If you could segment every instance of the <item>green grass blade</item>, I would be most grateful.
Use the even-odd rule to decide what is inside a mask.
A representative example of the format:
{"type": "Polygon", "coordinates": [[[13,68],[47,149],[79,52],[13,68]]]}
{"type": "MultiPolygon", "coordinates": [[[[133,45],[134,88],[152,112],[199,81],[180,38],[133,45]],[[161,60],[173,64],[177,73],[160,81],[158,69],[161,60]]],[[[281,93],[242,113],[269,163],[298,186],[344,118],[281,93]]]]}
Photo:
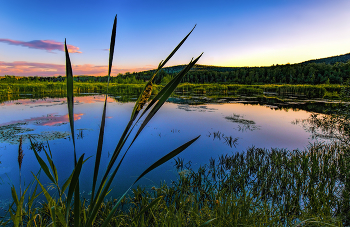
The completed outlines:
{"type": "Polygon", "coordinates": [[[43,149],[46,155],[48,161],[50,165],[51,169],[53,173],[54,182],[52,183],[55,183],[57,186],[58,182],[58,177],[57,170],[51,158],[47,152],[45,148],[43,149]]]}
{"type": "MultiPolygon", "coordinates": [[[[96,201],[97,197],[101,192],[103,184],[107,181],[107,177],[121,150],[127,139],[130,134],[131,130],[127,136],[127,134],[133,122],[133,119],[131,119],[128,124],[123,133],[114,152],[110,161],[107,167],[107,169],[105,173],[99,188],[97,192],[95,200],[91,200],[93,205],[96,201]]],[[[197,59],[186,67],[187,70],[184,70],[176,77],[178,82],[177,84],[173,82],[172,81],[173,86],[170,88],[174,87],[173,90],[176,87],[183,77],[189,70],[198,61],[201,56],[201,54],[197,59]]],[[[123,160],[124,157],[127,152],[133,143],[136,139],[138,135],[141,131],[143,129],[140,129],[134,138],[132,142],[129,146],[123,157],[120,161],[118,165],[119,166],[123,160]]],[[[167,97],[166,96],[163,103],[166,101],[167,97]]],[[[172,93],[173,92],[170,92],[168,96],[172,93]]],[[[161,92],[164,90],[163,88],[161,92]]],[[[160,104],[159,109],[161,106],[160,104]]],[[[145,125],[142,126],[145,127],[145,125]]],[[[163,94],[165,93],[164,91],[163,94]]]]}
{"type": "Polygon", "coordinates": [[[77,162],[75,146],[74,124],[74,109],[73,111],[74,105],[73,86],[73,75],[70,58],[69,55],[66,43],[66,39],[65,41],[65,46],[66,66],[66,71],[67,91],[67,97],[68,111],[70,126],[72,137],[73,144],[74,148],[74,155],[75,165],[77,162]]]}
{"type": "Polygon", "coordinates": [[[48,167],[41,157],[40,157],[35,149],[35,147],[33,143],[32,142],[31,138],[30,137],[30,141],[32,149],[33,150],[37,160],[38,160],[39,163],[41,167],[49,179],[54,183],[55,183],[55,181],[48,167]]]}
{"type": "Polygon", "coordinates": [[[79,183],[79,177],[83,163],[84,153],[79,159],[73,171],[73,173],[70,185],[69,186],[67,198],[66,205],[66,221],[68,224],[68,216],[70,208],[73,195],[73,194],[75,191],[75,189],[79,183]]]}
{"type": "MultiPolygon", "coordinates": [[[[176,76],[157,94],[147,106],[142,113],[138,120],[138,122],[146,112],[162,97],[174,82],[175,81],[179,78],[178,77],[182,76],[183,72],[185,72],[189,66],[190,65],[188,65],[176,76]]],[[[192,59],[190,63],[191,65],[192,61],[192,59]]]]}
{"type": "Polygon", "coordinates": [[[157,103],[150,112],[145,119],[141,125],[132,142],[129,147],[130,149],[130,147],[144,128],[157,112],[165,102],[175,89],[189,70],[192,68],[202,55],[203,53],[193,61],[183,70],[170,82],[169,81],[169,86],[167,86],[165,90],[164,87],[161,92],[163,96],[160,96],[158,101],[157,103]]]}
{"type": "Polygon", "coordinates": [[[52,220],[52,226],[55,227],[56,227],[56,217],[55,206],[53,206],[52,208],[51,206],[51,210],[52,216],[51,214],[52,220]]]}
{"type": "MultiPolygon", "coordinates": [[[[141,217],[141,215],[154,206],[159,200],[163,198],[163,196],[161,196],[152,201],[149,205],[145,207],[136,215],[132,221],[132,222],[137,222],[140,217],[141,217]]],[[[138,223],[134,223],[136,224],[138,223]]]]}
{"type": "Polygon", "coordinates": [[[107,217],[104,221],[102,225],[101,226],[101,227],[105,227],[109,226],[109,223],[112,217],[113,217],[116,210],[120,204],[122,200],[127,194],[131,188],[131,186],[119,199],[110,212],[107,217]]]}
{"type": "Polygon", "coordinates": [[[74,221],[74,225],[75,227],[79,227],[80,225],[80,194],[79,183],[79,179],[78,177],[78,181],[75,188],[74,197],[74,212],[75,216],[74,221]]]}
{"type": "Polygon", "coordinates": [[[52,160],[52,153],[49,145],[47,142],[47,144],[49,151],[50,156],[49,157],[44,147],[44,150],[45,152],[50,165],[53,173],[53,175],[55,179],[57,184],[58,184],[58,173],[53,161],[52,160]]]}
{"type": "Polygon", "coordinates": [[[128,137],[127,134],[133,122],[133,121],[129,120],[128,124],[124,130],[123,134],[121,136],[109,163],[102,179],[98,189],[96,193],[95,199],[92,200],[92,204],[94,204],[102,189],[104,184],[106,183],[108,176],[116,160],[119,155],[121,150],[125,143],[128,137]]]}
{"type": "Polygon", "coordinates": [[[111,71],[113,60],[115,44],[116,33],[117,23],[117,15],[116,15],[114,20],[113,27],[112,31],[110,44],[109,57],[109,61],[108,78],[108,82],[109,80],[111,71]]]}
{"type": "Polygon", "coordinates": [[[73,176],[74,172],[71,173],[71,174],[64,184],[63,183],[62,190],[62,195],[64,192],[70,184],[71,180],[73,176]]]}
{"type": "Polygon", "coordinates": [[[177,46],[169,55],[163,62],[162,61],[159,67],[158,66],[158,71],[167,63],[176,52],[182,45],[186,40],[195,28],[196,26],[196,24],[193,28],[187,35],[177,46]]]}
{"type": "MultiPolygon", "coordinates": [[[[126,195],[136,182],[142,178],[145,175],[152,170],[171,159],[184,150],[199,138],[201,136],[199,136],[177,148],[160,159],[152,165],[140,175],[137,179],[125,192],[122,197],[118,200],[116,204],[110,212],[106,219],[105,220],[102,226],[103,227],[107,226],[114,214],[121,201],[126,195]]],[[[109,180],[109,185],[114,177],[114,176],[117,171],[114,171],[113,175],[112,176],[109,180]]],[[[119,163],[117,167],[117,169],[118,169],[121,163],[124,158],[126,153],[125,153],[122,159],[119,163]]],[[[97,203],[96,207],[97,207],[101,204],[97,203]]],[[[95,212],[97,213],[97,208],[95,212]]],[[[142,211],[145,212],[146,210],[142,211]]]]}
{"type": "Polygon", "coordinates": [[[102,117],[100,130],[98,144],[96,156],[94,173],[92,191],[92,197],[91,201],[93,200],[95,191],[96,184],[99,168],[102,151],[103,140],[105,123],[106,109],[107,102],[108,86],[109,88],[110,75],[112,67],[114,53],[115,43],[116,34],[117,20],[117,16],[115,16],[112,31],[110,45],[109,58],[108,79],[107,88],[104,105],[102,117]]]}
{"type": "Polygon", "coordinates": [[[54,204],[54,201],[52,197],[50,195],[46,189],[42,184],[34,173],[32,173],[32,174],[37,182],[41,188],[48,202],[49,203],[53,202],[54,204]]]}
{"type": "MultiPolygon", "coordinates": [[[[186,40],[192,32],[196,26],[196,24],[193,28],[187,35],[175,48],[164,61],[162,60],[159,65],[156,71],[149,81],[149,83],[147,83],[144,89],[145,92],[146,90],[149,85],[150,82],[151,84],[154,78],[163,67],[171,58],[177,51],[182,45],[186,40]]],[[[136,118],[139,112],[138,110],[137,110],[139,106],[139,102],[142,100],[142,96],[145,94],[142,91],[138,99],[135,104],[134,108],[132,112],[131,117],[130,119],[133,120],[136,118]]]]}
{"type": "Polygon", "coordinates": [[[14,186],[12,186],[11,189],[12,197],[17,207],[19,206],[19,202],[17,194],[14,186]]]}
{"type": "Polygon", "coordinates": [[[197,140],[200,136],[199,136],[195,138],[182,145],[169,153],[161,158],[153,164],[147,169],[138,177],[134,183],[134,184],[139,180],[145,175],[152,170],[176,156],[176,155],[180,153],[197,140]]]}
{"type": "Polygon", "coordinates": [[[208,225],[213,221],[217,219],[218,218],[215,218],[211,219],[200,225],[200,227],[208,225]]]}

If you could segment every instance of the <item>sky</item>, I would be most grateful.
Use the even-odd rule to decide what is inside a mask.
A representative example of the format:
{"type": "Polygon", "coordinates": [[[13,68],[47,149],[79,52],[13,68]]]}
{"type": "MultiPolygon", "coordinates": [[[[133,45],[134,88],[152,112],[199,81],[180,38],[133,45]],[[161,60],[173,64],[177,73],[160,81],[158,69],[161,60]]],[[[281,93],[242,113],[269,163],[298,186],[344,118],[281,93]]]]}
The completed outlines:
{"type": "Polygon", "coordinates": [[[63,0],[59,1],[49,0],[1,0],[0,5],[0,75],[33,76],[65,76],[64,40],[66,39],[73,68],[73,75],[89,75],[102,76],[107,75],[109,46],[114,17],[117,15],[117,32],[112,74],[114,76],[120,73],[144,71],[156,68],[161,60],[165,59],[168,55],[196,24],[196,27],[185,43],[166,66],[186,64],[193,58],[205,52],[197,64],[221,66],[269,66],[276,64],[297,63],[308,60],[350,53],[350,1],[346,0],[220,0],[213,1],[205,0],[178,0],[174,1],[146,0],[63,0]]]}

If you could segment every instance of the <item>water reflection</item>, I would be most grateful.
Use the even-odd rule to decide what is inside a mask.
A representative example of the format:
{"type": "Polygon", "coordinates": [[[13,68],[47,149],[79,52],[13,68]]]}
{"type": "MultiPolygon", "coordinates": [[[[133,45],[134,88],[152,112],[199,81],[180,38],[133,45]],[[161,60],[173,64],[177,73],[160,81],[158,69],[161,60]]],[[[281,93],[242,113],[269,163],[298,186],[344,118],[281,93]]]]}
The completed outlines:
{"type": "Polygon", "coordinates": [[[238,146],[238,139],[239,139],[238,137],[234,138],[231,136],[227,136],[223,133],[222,133],[219,131],[215,132],[212,133],[210,131],[207,137],[210,137],[208,138],[213,137],[213,140],[217,139],[221,141],[221,139],[223,139],[225,144],[232,148],[233,147],[237,148],[236,147],[237,144],[238,146]]]}
{"type": "MultiPolygon", "coordinates": [[[[113,190],[117,193],[126,189],[139,174],[153,162],[181,144],[201,134],[201,138],[177,157],[165,164],[155,171],[148,174],[141,184],[157,184],[161,180],[175,180],[177,176],[174,167],[179,169],[188,166],[195,169],[204,164],[212,157],[243,151],[252,145],[269,148],[273,147],[284,148],[291,150],[306,147],[311,140],[309,132],[305,132],[301,127],[291,124],[292,120],[308,118],[310,113],[299,109],[284,111],[272,109],[261,104],[233,103],[231,99],[227,99],[227,104],[222,100],[218,103],[207,103],[195,105],[167,102],[151,121],[135,142],[120,168],[119,185],[113,190]]],[[[40,170],[33,152],[29,150],[28,136],[34,138],[39,149],[46,145],[48,140],[59,175],[62,180],[66,179],[74,168],[72,142],[70,142],[70,130],[68,122],[66,102],[64,98],[49,98],[36,100],[18,100],[0,104],[2,115],[0,122],[0,156],[1,163],[0,178],[5,179],[4,170],[12,182],[18,182],[18,171],[11,166],[16,166],[19,137],[23,136],[23,148],[24,156],[22,170],[22,176],[28,183],[32,178],[31,171],[35,172],[40,170]]],[[[87,157],[95,155],[103,106],[104,96],[100,95],[75,97],[75,132],[77,136],[76,145],[78,155],[85,153],[87,157]]],[[[101,161],[101,168],[105,168],[130,116],[134,103],[123,99],[123,97],[108,97],[107,115],[105,133],[105,139],[101,161]]],[[[82,174],[82,190],[89,191],[93,164],[92,158],[84,164],[82,174]]],[[[1,191],[11,193],[7,188],[3,188],[8,182],[0,186],[1,191]]],[[[11,194],[0,195],[0,201],[11,194]]]]}
{"type": "Polygon", "coordinates": [[[226,116],[225,119],[227,119],[229,121],[236,123],[238,128],[238,131],[244,132],[247,131],[252,131],[260,129],[260,127],[256,125],[256,124],[254,121],[246,119],[244,119],[242,115],[237,114],[233,114],[230,116],[226,116]]]}

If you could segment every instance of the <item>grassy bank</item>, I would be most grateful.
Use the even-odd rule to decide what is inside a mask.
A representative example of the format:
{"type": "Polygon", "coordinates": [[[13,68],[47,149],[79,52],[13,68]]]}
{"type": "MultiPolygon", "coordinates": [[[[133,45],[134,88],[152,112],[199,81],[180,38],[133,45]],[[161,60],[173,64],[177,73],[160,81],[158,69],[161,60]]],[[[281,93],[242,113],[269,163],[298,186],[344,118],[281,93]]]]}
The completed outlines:
{"type": "MultiPolygon", "coordinates": [[[[269,96],[274,96],[298,98],[321,98],[335,100],[341,99],[340,94],[345,87],[341,85],[278,85],[274,84],[258,85],[223,84],[198,84],[182,83],[176,88],[175,92],[179,93],[212,94],[236,95],[253,96],[260,96],[264,95],[269,96]]],[[[15,99],[17,94],[51,95],[66,96],[66,82],[41,82],[15,83],[0,83],[0,93],[3,101],[15,99]]],[[[143,91],[145,84],[128,84],[110,83],[108,93],[114,95],[138,95],[143,91]]],[[[74,91],[76,94],[83,93],[106,93],[106,83],[98,83],[76,82],[74,84],[74,91]]],[[[165,85],[157,85],[153,84],[153,94],[157,94],[165,85]]]]}

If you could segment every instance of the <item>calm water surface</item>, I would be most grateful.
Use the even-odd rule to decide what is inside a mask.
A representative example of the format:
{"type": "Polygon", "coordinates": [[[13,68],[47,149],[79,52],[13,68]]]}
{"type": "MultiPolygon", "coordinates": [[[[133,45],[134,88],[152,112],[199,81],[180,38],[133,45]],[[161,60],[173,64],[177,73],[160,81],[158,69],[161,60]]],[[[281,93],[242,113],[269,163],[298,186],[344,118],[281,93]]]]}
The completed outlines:
{"type": "MultiPolygon", "coordinates": [[[[199,135],[202,135],[195,143],[177,157],[184,158],[184,163],[191,161],[192,169],[208,163],[211,157],[216,158],[223,154],[230,154],[243,151],[252,146],[270,148],[303,149],[312,141],[311,135],[298,125],[291,124],[295,119],[307,119],[311,113],[302,110],[296,111],[291,109],[287,110],[272,109],[268,106],[237,103],[228,103],[197,105],[177,104],[168,102],[164,105],[140,135],[128,153],[117,177],[113,191],[115,195],[127,189],[140,173],[155,161],[174,149],[199,135]]],[[[22,167],[22,182],[28,183],[33,180],[32,173],[38,173],[39,166],[29,145],[28,134],[36,139],[39,145],[47,140],[53,154],[53,159],[58,170],[59,178],[62,182],[68,177],[73,168],[73,149],[68,121],[66,98],[47,98],[36,100],[25,99],[0,103],[1,116],[0,121],[0,201],[7,201],[10,197],[10,185],[15,185],[18,189],[19,181],[19,171],[17,159],[18,153],[19,139],[22,134],[24,157],[22,167]]],[[[91,96],[75,97],[74,110],[76,145],[78,155],[85,153],[85,157],[93,156],[83,166],[81,187],[86,195],[90,192],[94,161],[103,106],[104,97],[100,95],[91,96]]],[[[102,167],[104,169],[129,119],[134,103],[130,102],[125,103],[119,102],[115,98],[109,97],[108,102],[104,144],[102,158],[102,167]]],[[[157,185],[164,180],[175,180],[177,176],[174,166],[176,161],[172,160],[145,176],[140,182],[143,186],[150,187],[157,185]]],[[[44,182],[48,181],[42,174],[40,179],[44,182]]]]}

